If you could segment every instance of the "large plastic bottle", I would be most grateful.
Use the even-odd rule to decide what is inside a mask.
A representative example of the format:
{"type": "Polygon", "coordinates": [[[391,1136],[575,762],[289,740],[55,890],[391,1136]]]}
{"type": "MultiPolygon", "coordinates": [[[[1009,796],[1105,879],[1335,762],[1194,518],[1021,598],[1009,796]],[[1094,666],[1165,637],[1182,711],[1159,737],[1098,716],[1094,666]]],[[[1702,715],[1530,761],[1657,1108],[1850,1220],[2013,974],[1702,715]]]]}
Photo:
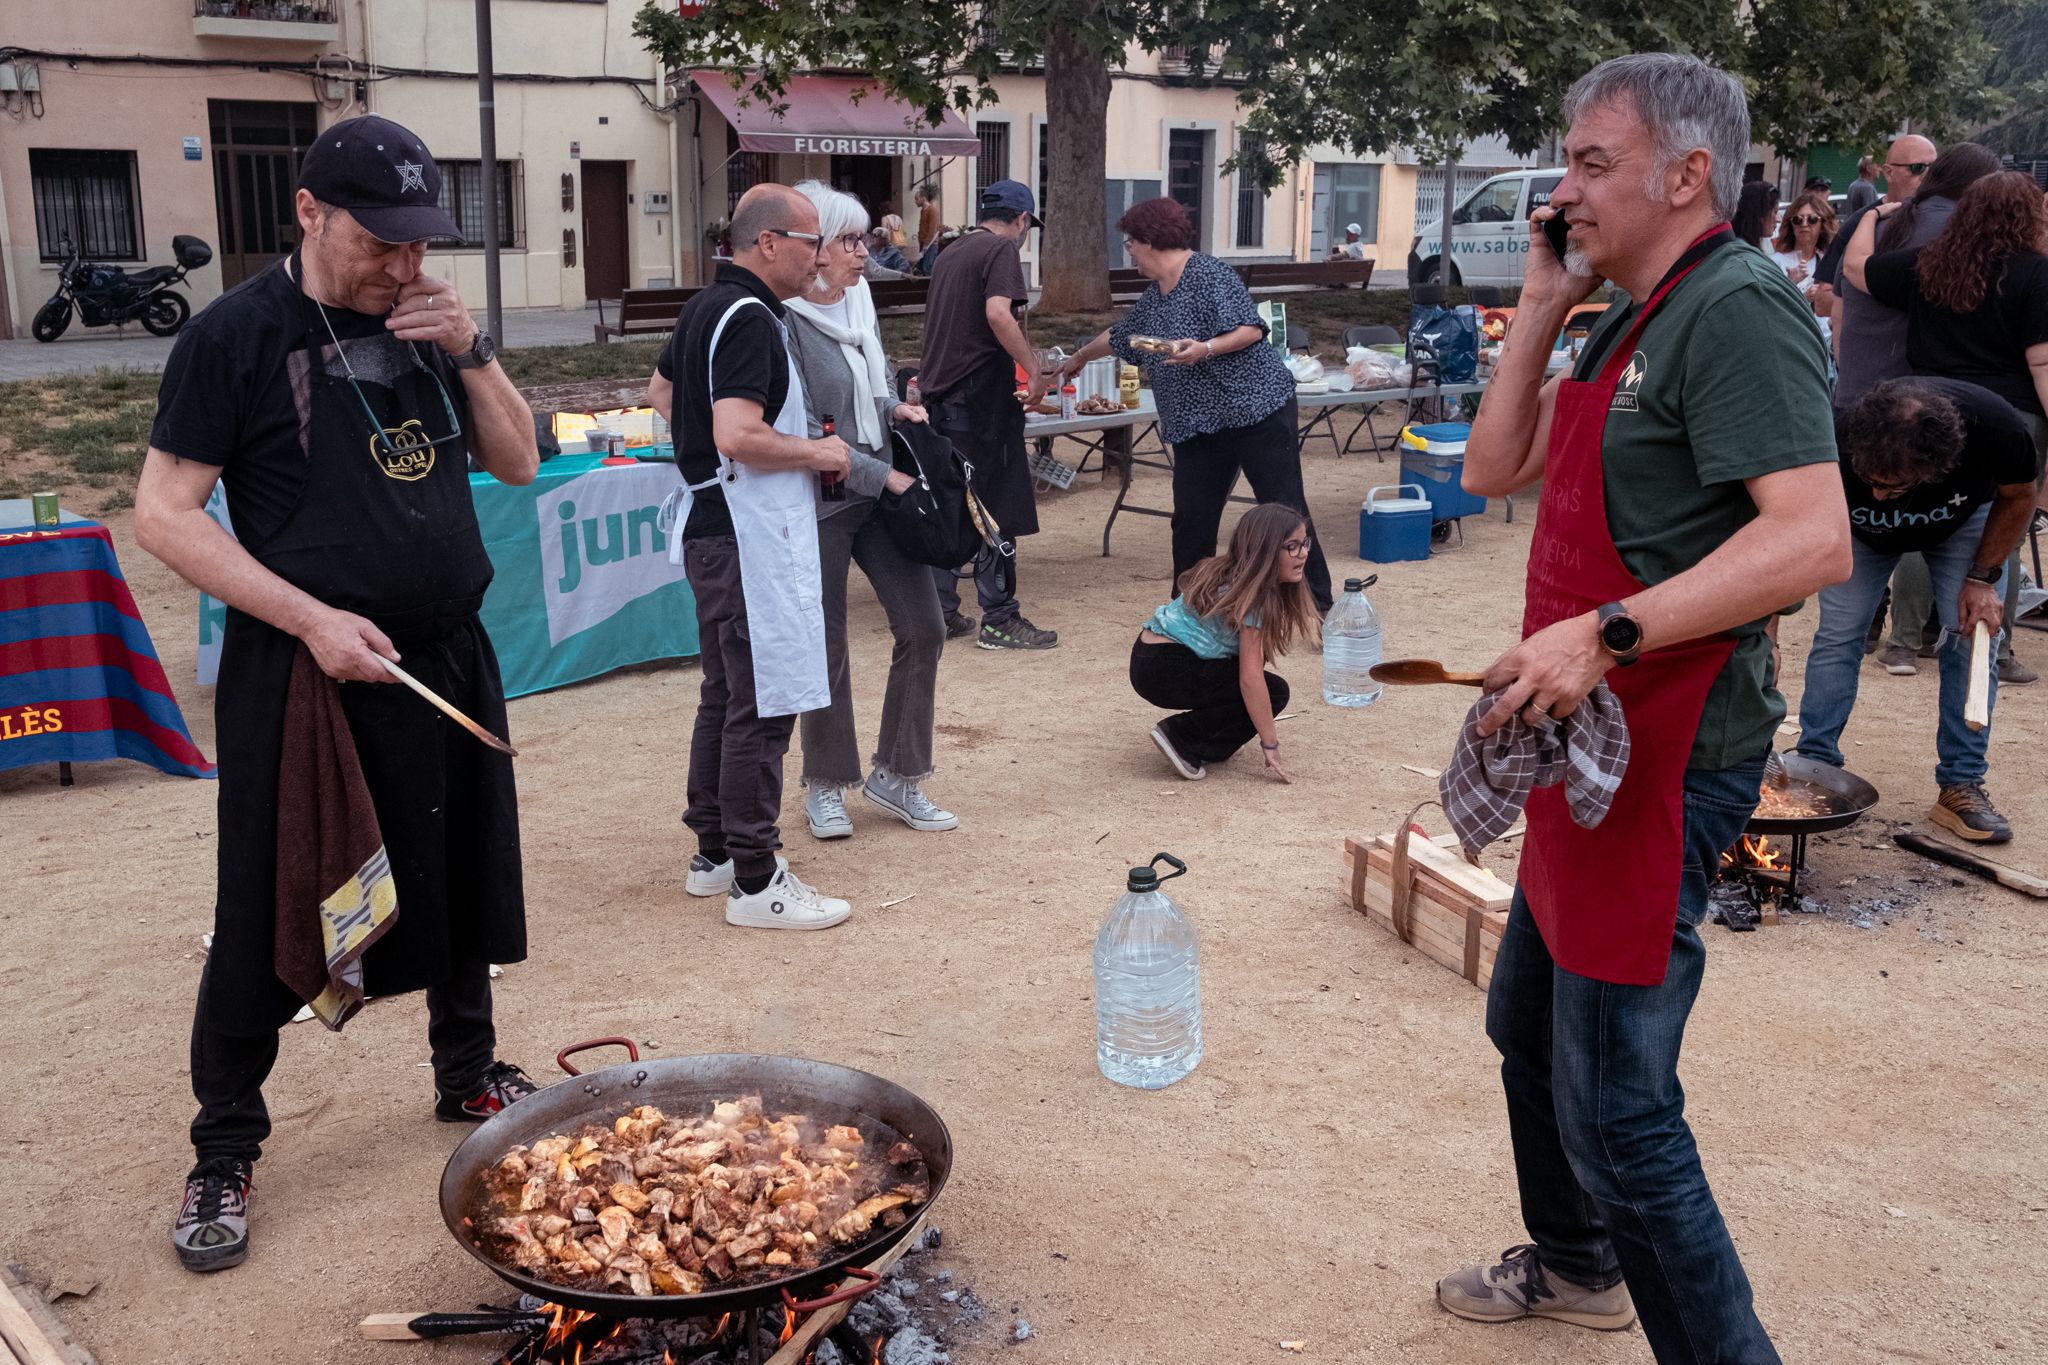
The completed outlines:
{"type": "Polygon", "coordinates": [[[1195,928],[1180,906],[1158,889],[1160,881],[1185,874],[1187,866],[1177,858],[1162,851],[1146,866],[1129,869],[1127,889],[1100,927],[1094,950],[1098,1067],[1110,1081],[1148,1090],[1165,1087],[1191,1073],[1202,1057],[1199,956],[1195,928]],[[1154,868],[1162,859],[1176,870],[1161,878],[1154,868]]]}
{"type": "Polygon", "coordinates": [[[1382,685],[1370,677],[1370,670],[1382,661],[1381,621],[1363,591],[1378,581],[1376,577],[1346,580],[1343,594],[1334,601],[1323,627],[1323,697],[1327,703],[1342,707],[1365,708],[1380,698],[1382,685]]]}

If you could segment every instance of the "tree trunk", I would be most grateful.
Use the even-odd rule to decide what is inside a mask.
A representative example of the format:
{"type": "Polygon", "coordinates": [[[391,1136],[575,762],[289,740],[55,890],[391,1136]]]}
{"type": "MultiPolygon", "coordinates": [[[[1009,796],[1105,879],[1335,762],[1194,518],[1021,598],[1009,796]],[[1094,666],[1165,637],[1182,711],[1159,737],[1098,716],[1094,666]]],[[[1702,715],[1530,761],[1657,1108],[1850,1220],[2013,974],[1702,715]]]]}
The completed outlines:
{"type": "Polygon", "coordinates": [[[1107,62],[1067,25],[1055,25],[1047,37],[1045,60],[1049,161],[1041,262],[1041,310],[1048,312],[1104,311],[1110,307],[1106,211],[1106,126],[1111,77],[1107,62]]]}

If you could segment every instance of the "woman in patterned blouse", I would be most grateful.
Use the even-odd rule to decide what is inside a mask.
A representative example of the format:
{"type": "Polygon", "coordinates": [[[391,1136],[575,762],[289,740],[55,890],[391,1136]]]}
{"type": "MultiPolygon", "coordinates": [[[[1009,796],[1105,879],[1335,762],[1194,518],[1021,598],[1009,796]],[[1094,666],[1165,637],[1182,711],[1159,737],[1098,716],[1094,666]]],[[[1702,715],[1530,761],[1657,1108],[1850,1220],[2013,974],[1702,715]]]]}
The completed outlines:
{"type": "Polygon", "coordinates": [[[1215,554],[1222,514],[1241,470],[1260,503],[1282,503],[1302,513],[1312,542],[1305,576],[1317,608],[1327,613],[1332,601],[1330,574],[1308,513],[1299,456],[1294,382],[1242,282],[1228,265],[1193,248],[1194,228],[1177,200],[1161,198],[1134,205],[1117,223],[1133,263],[1152,283],[1126,316],[1082,347],[1066,364],[1070,376],[1090,361],[1111,353],[1141,366],[1157,400],[1162,439],[1174,449],[1172,551],[1175,586],[1190,567],[1215,554]],[[1134,350],[1132,336],[1160,337],[1174,343],[1169,354],[1134,350]]]}

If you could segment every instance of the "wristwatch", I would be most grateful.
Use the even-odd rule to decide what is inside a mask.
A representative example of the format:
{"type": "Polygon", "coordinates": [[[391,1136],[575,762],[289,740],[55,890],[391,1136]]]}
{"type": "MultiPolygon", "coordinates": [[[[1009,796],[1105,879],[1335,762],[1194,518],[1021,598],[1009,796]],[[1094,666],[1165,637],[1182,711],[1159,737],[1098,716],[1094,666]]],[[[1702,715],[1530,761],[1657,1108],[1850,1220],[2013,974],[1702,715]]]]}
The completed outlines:
{"type": "Polygon", "coordinates": [[[489,365],[496,357],[496,347],[490,335],[481,329],[477,329],[471,350],[463,354],[451,356],[452,363],[459,369],[477,369],[489,365]]]}
{"type": "Polygon", "coordinates": [[[1598,608],[1598,633],[1601,647],[1611,655],[1619,666],[1629,666],[1638,660],[1644,634],[1640,624],[1621,603],[1607,603],[1598,608]]]}
{"type": "Polygon", "coordinates": [[[1974,567],[1967,571],[1966,578],[1970,580],[1986,584],[1995,583],[2003,571],[2003,564],[1986,568],[1974,567]]]}

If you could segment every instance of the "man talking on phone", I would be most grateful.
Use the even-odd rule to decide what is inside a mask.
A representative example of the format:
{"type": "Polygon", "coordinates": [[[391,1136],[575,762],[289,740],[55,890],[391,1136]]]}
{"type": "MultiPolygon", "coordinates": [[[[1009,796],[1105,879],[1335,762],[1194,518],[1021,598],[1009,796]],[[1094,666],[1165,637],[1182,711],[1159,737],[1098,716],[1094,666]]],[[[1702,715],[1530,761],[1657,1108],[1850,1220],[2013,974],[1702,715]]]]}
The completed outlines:
{"type": "Polygon", "coordinates": [[[1684,1028],[1703,976],[1708,877],[1757,804],[1765,753],[1786,706],[1770,681],[1772,613],[1849,573],[1849,530],[1829,413],[1825,350],[1809,308],[1779,270],[1730,231],[1751,129],[1741,82],[1692,56],[1641,53],[1600,64],[1565,98],[1567,171],[1529,231],[1560,214],[1569,228],[1566,258],[1533,239],[1517,315],[1466,453],[1464,487],[1492,496],[1544,481],[1527,573],[1521,643],[1491,665],[1480,733],[1569,715],[1604,681],[1623,707],[1631,748],[1618,795],[1594,829],[1575,824],[1560,785],[1531,792],[1519,881],[1490,987],[1486,1030],[1499,1052],[1526,1239],[1493,1264],[1473,1266],[1439,1281],[1438,1302],[1460,1317],[1495,1323],[1533,1316],[1614,1331],[1638,1319],[1659,1362],[1775,1365],[1779,1358],[1753,1308],[1751,1287],[1704,1176],[1676,1071],[1684,1028]],[[1568,313],[1605,279],[1616,289],[1569,377],[1545,383],[1547,355],[1568,313]]]}

